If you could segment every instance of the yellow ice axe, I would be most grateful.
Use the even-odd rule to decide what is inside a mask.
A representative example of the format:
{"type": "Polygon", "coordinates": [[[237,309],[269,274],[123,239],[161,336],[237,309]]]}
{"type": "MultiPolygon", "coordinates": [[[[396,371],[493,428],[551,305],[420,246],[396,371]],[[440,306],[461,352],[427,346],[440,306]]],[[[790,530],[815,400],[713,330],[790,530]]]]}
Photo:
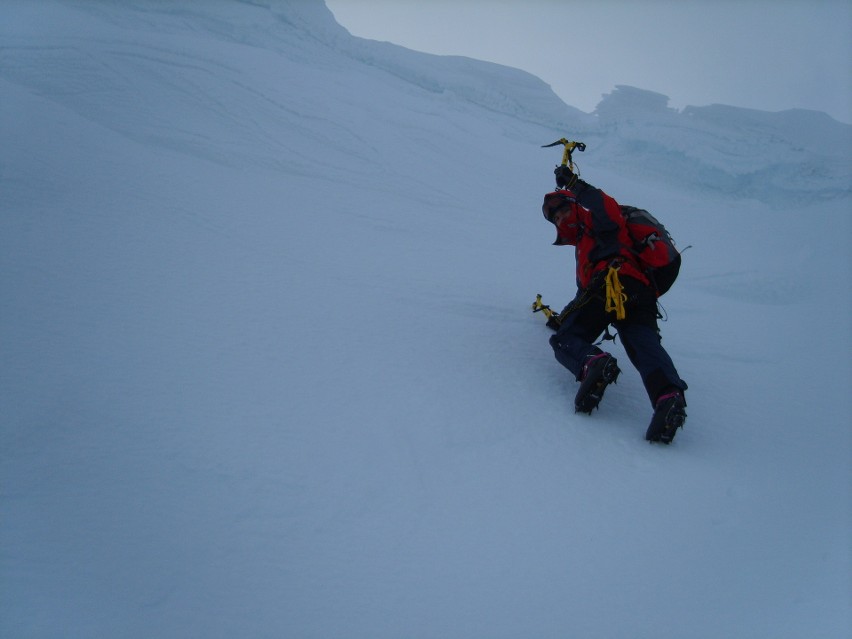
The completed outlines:
{"type": "Polygon", "coordinates": [[[557,315],[549,306],[542,304],[542,294],[537,294],[535,300],[532,305],[532,309],[533,313],[542,312],[548,320],[557,315]]]}
{"type": "Polygon", "coordinates": [[[583,152],[587,148],[584,142],[572,141],[565,138],[562,138],[548,145],[544,145],[540,148],[547,148],[556,146],[560,144],[564,145],[564,149],[561,166],[566,166],[573,172],[575,168],[572,158],[572,154],[575,149],[583,152]]]}

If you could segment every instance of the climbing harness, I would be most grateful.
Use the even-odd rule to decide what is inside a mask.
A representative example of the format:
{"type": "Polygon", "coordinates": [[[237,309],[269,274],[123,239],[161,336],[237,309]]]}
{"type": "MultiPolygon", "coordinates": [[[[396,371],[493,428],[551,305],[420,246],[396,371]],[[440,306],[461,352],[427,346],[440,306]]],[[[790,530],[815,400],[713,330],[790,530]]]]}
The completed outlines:
{"type": "Polygon", "coordinates": [[[628,296],[624,293],[623,288],[618,275],[619,266],[615,265],[610,265],[606,277],[606,293],[605,312],[615,312],[616,316],[616,320],[623,320],[626,316],[624,305],[628,296]]]}

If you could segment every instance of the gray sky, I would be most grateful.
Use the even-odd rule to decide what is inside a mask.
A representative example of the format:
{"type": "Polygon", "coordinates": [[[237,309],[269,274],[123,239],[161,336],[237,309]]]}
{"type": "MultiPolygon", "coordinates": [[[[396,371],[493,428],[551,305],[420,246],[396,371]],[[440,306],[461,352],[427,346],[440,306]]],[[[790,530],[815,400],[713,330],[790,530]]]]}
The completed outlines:
{"type": "Polygon", "coordinates": [[[852,0],[331,0],[325,1],[339,22],[355,36],[396,43],[415,50],[439,54],[467,56],[520,68],[540,77],[567,103],[589,113],[616,84],[627,84],[669,95],[671,107],[702,106],[718,103],[770,111],[801,108],[823,111],[843,122],[852,123],[852,0]]]}

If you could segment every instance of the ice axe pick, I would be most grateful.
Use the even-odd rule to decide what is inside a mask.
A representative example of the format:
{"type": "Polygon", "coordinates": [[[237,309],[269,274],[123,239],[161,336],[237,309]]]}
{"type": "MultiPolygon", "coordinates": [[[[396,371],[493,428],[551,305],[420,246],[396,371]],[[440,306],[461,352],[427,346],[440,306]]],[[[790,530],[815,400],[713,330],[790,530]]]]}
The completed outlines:
{"type": "Polygon", "coordinates": [[[556,146],[560,144],[564,145],[564,149],[561,166],[566,166],[573,172],[575,168],[572,157],[572,154],[575,149],[581,152],[585,151],[586,147],[585,143],[576,141],[572,141],[565,138],[562,138],[550,144],[544,145],[540,148],[547,148],[556,146]]]}

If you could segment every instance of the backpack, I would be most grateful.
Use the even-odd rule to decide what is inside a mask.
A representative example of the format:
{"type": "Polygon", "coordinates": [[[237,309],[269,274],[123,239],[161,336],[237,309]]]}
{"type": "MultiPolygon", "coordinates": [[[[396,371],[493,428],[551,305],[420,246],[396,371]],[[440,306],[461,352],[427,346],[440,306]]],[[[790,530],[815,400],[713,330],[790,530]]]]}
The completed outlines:
{"type": "Polygon", "coordinates": [[[671,236],[662,224],[646,210],[631,206],[619,205],[625,219],[630,237],[633,241],[632,251],[660,296],[669,290],[678,276],[681,263],[681,256],[671,236]]]}

